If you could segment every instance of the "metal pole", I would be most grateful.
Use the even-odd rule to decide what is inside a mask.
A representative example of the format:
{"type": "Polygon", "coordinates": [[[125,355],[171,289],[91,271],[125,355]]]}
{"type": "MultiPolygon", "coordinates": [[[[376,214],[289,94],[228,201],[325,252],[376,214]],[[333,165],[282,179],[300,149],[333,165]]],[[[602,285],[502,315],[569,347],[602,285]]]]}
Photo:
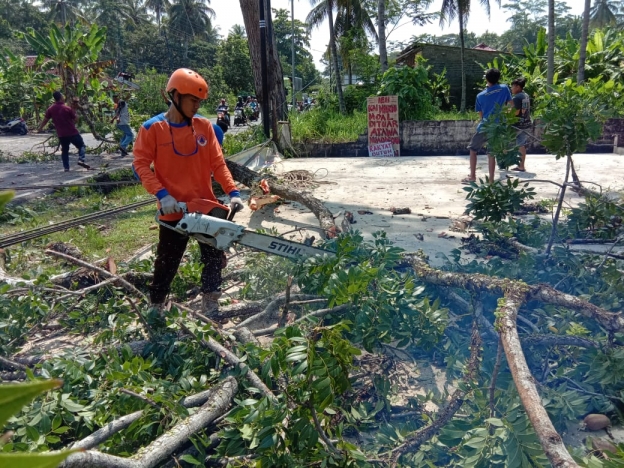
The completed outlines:
{"type": "Polygon", "coordinates": [[[260,36],[261,60],[262,90],[262,110],[261,108],[265,138],[269,138],[270,134],[269,129],[269,104],[268,87],[267,64],[266,35],[265,7],[264,0],[259,0],[259,14],[260,36]]]}
{"type": "Polygon", "coordinates": [[[295,75],[295,34],[294,11],[294,0],[291,0],[291,11],[292,33],[292,100],[293,108],[297,107],[296,106],[295,75]]]}

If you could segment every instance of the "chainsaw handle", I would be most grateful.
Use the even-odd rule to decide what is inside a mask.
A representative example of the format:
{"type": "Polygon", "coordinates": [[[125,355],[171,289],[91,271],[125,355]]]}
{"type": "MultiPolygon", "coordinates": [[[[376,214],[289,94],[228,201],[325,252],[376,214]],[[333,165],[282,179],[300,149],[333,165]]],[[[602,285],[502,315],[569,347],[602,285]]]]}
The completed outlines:
{"type": "Polygon", "coordinates": [[[238,203],[237,203],[232,207],[231,207],[230,211],[227,217],[227,221],[233,221],[235,214],[243,209],[243,205],[238,203]]]}

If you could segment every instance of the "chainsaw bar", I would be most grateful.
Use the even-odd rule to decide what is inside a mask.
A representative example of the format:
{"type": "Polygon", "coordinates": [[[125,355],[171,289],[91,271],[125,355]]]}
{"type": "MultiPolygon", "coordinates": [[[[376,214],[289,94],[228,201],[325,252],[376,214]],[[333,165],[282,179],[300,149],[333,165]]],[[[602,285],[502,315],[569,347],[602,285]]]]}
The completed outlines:
{"type": "Polygon", "coordinates": [[[245,231],[242,235],[236,242],[245,246],[268,253],[280,256],[294,260],[310,257],[317,255],[329,255],[334,256],[333,252],[280,238],[261,234],[250,231],[245,231]]]}

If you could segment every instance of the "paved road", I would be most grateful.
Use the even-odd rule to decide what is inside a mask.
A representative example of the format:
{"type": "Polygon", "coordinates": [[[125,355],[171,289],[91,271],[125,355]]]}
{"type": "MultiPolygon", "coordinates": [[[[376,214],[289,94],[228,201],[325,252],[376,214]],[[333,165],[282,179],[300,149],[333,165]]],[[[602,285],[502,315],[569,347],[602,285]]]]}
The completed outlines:
{"type": "MultiPolygon", "coordinates": [[[[29,151],[34,152],[42,152],[43,148],[42,143],[52,135],[47,133],[45,134],[28,134],[23,136],[4,134],[0,134],[0,157],[8,158],[13,157],[19,157],[25,152],[29,151]]],[[[89,133],[82,134],[86,145],[89,147],[96,147],[100,143],[89,133]]],[[[237,127],[232,126],[225,135],[230,135],[239,133],[248,129],[250,127],[246,125],[237,127]]],[[[216,118],[209,119],[212,123],[216,123],[216,118]]],[[[257,125],[257,121],[250,124],[253,126],[257,125]]],[[[72,146],[70,153],[74,150],[72,146]]]]}

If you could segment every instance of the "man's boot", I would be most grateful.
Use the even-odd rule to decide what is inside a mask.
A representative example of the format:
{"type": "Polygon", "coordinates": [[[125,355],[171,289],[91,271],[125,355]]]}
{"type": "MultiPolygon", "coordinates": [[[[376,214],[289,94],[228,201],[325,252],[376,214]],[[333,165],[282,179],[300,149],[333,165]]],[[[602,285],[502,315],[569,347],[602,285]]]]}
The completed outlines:
{"type": "Polygon", "coordinates": [[[208,317],[213,316],[218,314],[218,310],[219,306],[218,301],[222,294],[220,291],[216,291],[208,293],[203,293],[202,302],[202,314],[208,317]]]}

